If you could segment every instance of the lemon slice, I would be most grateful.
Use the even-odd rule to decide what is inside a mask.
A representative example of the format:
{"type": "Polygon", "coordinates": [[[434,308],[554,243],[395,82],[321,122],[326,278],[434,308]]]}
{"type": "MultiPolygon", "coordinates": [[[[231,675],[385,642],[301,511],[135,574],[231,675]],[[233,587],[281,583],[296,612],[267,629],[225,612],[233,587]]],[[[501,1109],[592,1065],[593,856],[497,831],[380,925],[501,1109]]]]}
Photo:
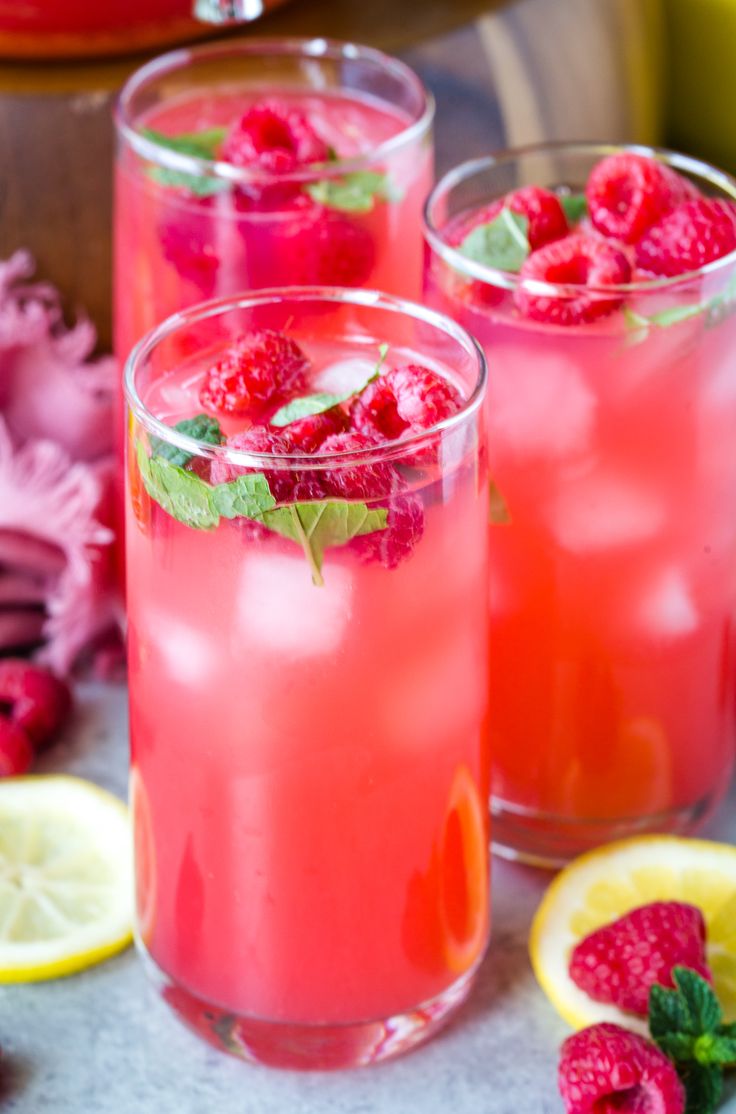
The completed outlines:
{"type": "Polygon", "coordinates": [[[132,861],[130,826],[126,806],[115,797],[91,783],[71,776],[35,776],[0,780],[0,983],[34,981],[70,974],[104,959],[130,944],[132,913],[132,861]]]}
{"type": "Polygon", "coordinates": [[[601,1021],[613,1021],[647,1033],[645,1022],[612,1006],[595,1002],[572,982],[567,971],[571,951],[583,937],[639,906],[656,901],[684,901],[701,908],[707,925],[707,957],[726,1020],[736,1020],[736,846],[672,836],[638,837],[611,843],[581,856],[566,867],[550,885],[534,917],[530,937],[530,957],[538,981],[555,1008],[576,1029],[601,1021]]]}

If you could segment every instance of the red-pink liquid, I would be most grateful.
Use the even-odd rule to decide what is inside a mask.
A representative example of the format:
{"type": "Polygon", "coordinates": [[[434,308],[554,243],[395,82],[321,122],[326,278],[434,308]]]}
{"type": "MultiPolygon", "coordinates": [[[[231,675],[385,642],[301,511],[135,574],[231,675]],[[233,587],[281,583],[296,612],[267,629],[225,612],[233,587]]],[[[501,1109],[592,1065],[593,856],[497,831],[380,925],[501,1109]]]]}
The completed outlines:
{"type": "MultiPolygon", "coordinates": [[[[473,437],[443,454],[443,465],[414,472],[412,484],[422,497],[426,527],[412,554],[395,568],[361,563],[347,547],[326,550],[323,587],[316,587],[300,547],[275,535],[248,539],[236,520],[202,532],[177,522],[148,498],[131,461],[127,532],[130,697],[134,811],[136,822],[139,929],[148,951],[166,978],[198,998],[243,1018],[318,1025],[390,1018],[436,998],[478,963],[487,939],[487,751],[486,480],[474,461],[473,437]]],[[[153,384],[146,403],[169,423],[198,411],[198,375],[191,367],[153,384]]],[[[303,343],[318,369],[356,356],[355,346],[303,343]]],[[[388,360],[421,359],[397,350],[388,360]]]]}

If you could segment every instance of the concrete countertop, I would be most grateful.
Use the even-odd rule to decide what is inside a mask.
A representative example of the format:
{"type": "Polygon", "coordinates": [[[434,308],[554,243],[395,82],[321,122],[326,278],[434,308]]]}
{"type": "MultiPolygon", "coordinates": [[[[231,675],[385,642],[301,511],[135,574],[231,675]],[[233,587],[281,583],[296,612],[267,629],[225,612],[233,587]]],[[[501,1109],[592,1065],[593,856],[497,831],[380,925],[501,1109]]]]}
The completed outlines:
{"type": "MultiPolygon", "coordinates": [[[[550,875],[494,859],[492,888],[494,935],[474,993],[453,1023],[426,1046],[387,1064],[341,1073],[296,1073],[251,1066],[210,1049],[179,1022],[148,986],[140,963],[132,950],[82,974],[52,982],[0,988],[0,1042],[6,1055],[0,1075],[0,1109],[17,1114],[207,1114],[445,1114],[560,1114],[563,1108],[556,1090],[557,1049],[569,1031],[538,989],[527,959],[526,941],[531,916],[550,875]]],[[[126,690],[94,683],[80,688],[76,717],[64,740],[41,767],[88,777],[123,797],[126,790],[127,766],[126,690]]],[[[736,786],[705,835],[736,843],[736,786]]],[[[721,1114],[736,1114],[736,1088],[732,1079],[729,1099],[721,1106],[721,1114]]]]}

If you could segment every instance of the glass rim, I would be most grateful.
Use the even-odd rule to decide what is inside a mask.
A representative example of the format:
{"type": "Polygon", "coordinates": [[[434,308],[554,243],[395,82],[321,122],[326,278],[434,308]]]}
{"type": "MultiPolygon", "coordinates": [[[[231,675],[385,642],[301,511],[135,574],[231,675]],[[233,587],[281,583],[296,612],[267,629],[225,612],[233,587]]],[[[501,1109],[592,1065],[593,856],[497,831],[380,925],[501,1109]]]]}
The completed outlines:
{"type": "Polygon", "coordinates": [[[260,470],[325,469],[336,464],[370,463],[401,458],[418,446],[461,425],[478,411],[483,402],[487,381],[487,362],[481,345],[470,333],[448,316],[417,303],[379,291],[357,288],[314,286],[290,286],[265,288],[239,295],[210,300],[171,315],[150,331],[134,346],[127,358],[123,372],[123,391],[129,409],[148,434],[200,458],[225,460],[233,464],[260,470]],[[460,344],[475,362],[478,372],[471,392],[456,412],[419,433],[378,443],[364,448],[331,452],[270,454],[249,452],[207,442],[178,431],[155,416],[142,400],[135,382],[135,374],[141,363],[163,342],[183,328],[226,313],[280,302],[287,303],[295,301],[329,302],[381,309],[408,316],[434,327],[460,344]]]}
{"type": "MultiPolygon", "coordinates": [[[[424,237],[430,249],[457,272],[490,285],[513,291],[521,286],[531,294],[547,297],[579,297],[582,285],[549,282],[541,279],[522,279],[518,273],[500,270],[472,260],[446,242],[433,217],[433,209],[454,187],[478,173],[508,164],[525,156],[571,153],[605,156],[625,152],[651,157],[676,170],[686,171],[719,188],[736,202],[736,178],[704,161],[666,148],[639,144],[620,144],[591,141],[552,141],[504,149],[462,163],[445,173],[432,188],[424,204],[422,220],[424,237]]],[[[604,296],[662,292],[732,267],[736,264],[736,248],[724,256],[683,274],[609,285],[585,285],[586,293],[604,296]]]]}
{"type": "Polygon", "coordinates": [[[435,112],[435,99],[417,74],[401,60],[374,48],[322,37],[250,37],[239,41],[180,48],[159,56],[141,66],[129,77],[116,97],[113,108],[113,116],[117,132],[136,153],[163,168],[196,176],[218,179],[234,184],[300,182],[360,171],[392,155],[403,147],[426,134],[432,123],[435,112]],[[165,147],[136,130],[132,109],[133,99],[150,81],[203,59],[271,54],[316,59],[326,58],[367,61],[396,75],[404,84],[413,88],[420,98],[420,113],[404,128],[366,153],[283,173],[236,166],[228,162],[185,154],[165,147]]]}

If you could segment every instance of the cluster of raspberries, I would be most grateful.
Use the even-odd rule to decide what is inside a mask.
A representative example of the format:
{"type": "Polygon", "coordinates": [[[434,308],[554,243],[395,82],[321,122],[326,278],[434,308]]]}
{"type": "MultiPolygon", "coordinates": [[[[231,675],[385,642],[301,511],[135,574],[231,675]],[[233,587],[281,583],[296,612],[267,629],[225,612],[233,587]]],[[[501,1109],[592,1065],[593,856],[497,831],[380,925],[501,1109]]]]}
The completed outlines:
{"type": "Polygon", "coordinates": [[[31,767],[35,753],[44,749],[53,742],[66,720],[71,706],[71,696],[67,685],[48,670],[21,659],[0,659],[0,778],[25,773],[31,767]]]}

